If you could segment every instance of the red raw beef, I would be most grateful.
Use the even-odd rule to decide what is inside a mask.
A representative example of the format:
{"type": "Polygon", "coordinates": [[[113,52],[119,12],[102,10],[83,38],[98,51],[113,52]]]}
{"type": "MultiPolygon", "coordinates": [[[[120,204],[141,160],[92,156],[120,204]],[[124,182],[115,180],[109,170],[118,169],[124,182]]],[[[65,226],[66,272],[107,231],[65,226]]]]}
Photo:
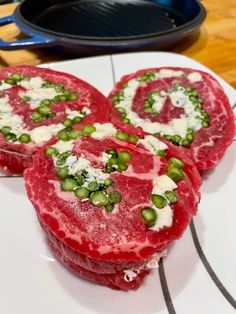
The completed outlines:
{"type": "MultiPolygon", "coordinates": [[[[24,126],[27,130],[31,130],[41,126],[61,123],[67,116],[66,109],[75,110],[81,110],[84,106],[90,109],[91,113],[85,116],[80,124],[77,124],[75,128],[81,129],[85,125],[92,124],[96,122],[105,122],[109,119],[110,109],[107,99],[97,90],[92,86],[85,82],[69,74],[48,69],[29,66],[15,66],[0,71],[0,80],[4,80],[14,73],[17,73],[27,77],[38,77],[56,84],[63,84],[66,89],[77,93],[79,96],[77,100],[69,101],[61,101],[57,103],[52,103],[51,107],[56,116],[46,119],[36,123],[31,120],[30,116],[33,110],[20,98],[19,93],[24,91],[23,87],[15,85],[8,89],[0,91],[0,97],[8,96],[10,105],[13,109],[13,113],[20,116],[23,120],[24,126]]],[[[0,132],[0,167],[11,173],[22,173],[25,168],[32,162],[31,157],[39,147],[35,143],[21,144],[18,142],[5,141],[0,132]],[[14,152],[20,153],[16,155],[14,152]],[[8,156],[8,150],[10,155],[8,156]]]]}
{"type": "MultiPolygon", "coordinates": [[[[144,86],[138,88],[132,102],[132,110],[137,113],[140,118],[149,120],[151,122],[167,123],[174,118],[179,118],[183,112],[183,108],[178,108],[173,106],[169,97],[167,99],[160,113],[156,117],[144,111],[144,104],[147,98],[148,93],[152,91],[169,90],[172,86],[173,82],[178,82],[187,87],[196,89],[200,98],[203,100],[202,109],[207,112],[210,119],[210,127],[202,128],[195,132],[194,140],[188,148],[184,148],[185,151],[194,162],[199,170],[202,171],[215,167],[220,160],[231,143],[235,135],[235,118],[227,96],[218,81],[209,74],[198,70],[186,68],[171,67],[165,68],[151,68],[138,71],[132,74],[126,75],[118,82],[112,91],[109,96],[110,102],[113,108],[111,121],[116,124],[122,123],[120,115],[112,103],[112,99],[118,92],[122,90],[125,84],[149,71],[153,72],[157,72],[162,69],[166,69],[184,72],[185,76],[180,77],[163,78],[149,82],[144,86]],[[202,76],[202,80],[197,82],[190,82],[186,76],[194,71],[202,76]]],[[[133,127],[132,133],[140,134],[143,132],[141,126],[133,127]]]]}
{"type": "Polygon", "coordinates": [[[193,163],[175,148],[170,145],[167,150],[166,158],[161,158],[153,155],[143,148],[141,144],[137,145],[118,140],[114,137],[110,137],[100,140],[84,136],[77,139],[73,147],[72,154],[78,157],[83,156],[90,160],[93,167],[102,169],[103,165],[99,159],[102,153],[110,149],[123,150],[130,152],[132,156],[128,169],[122,173],[112,172],[110,176],[113,180],[113,188],[122,194],[122,199],[113,212],[108,213],[102,208],[92,205],[89,200],[81,201],[74,196],[73,192],[61,192],[60,187],[60,181],[55,175],[55,168],[52,158],[45,156],[45,149],[41,149],[33,158],[33,165],[25,171],[24,175],[28,197],[34,206],[39,220],[44,230],[53,253],[69,268],[83,278],[118,289],[135,289],[140,285],[147,270],[138,274],[136,282],[127,283],[123,278],[123,270],[143,266],[154,253],[160,253],[176,239],[180,238],[196,211],[200,197],[199,192],[201,181],[197,170],[193,163]],[[153,187],[152,179],[158,175],[163,175],[167,170],[167,162],[170,157],[181,157],[185,163],[184,170],[187,175],[183,180],[177,183],[178,202],[171,205],[174,213],[172,226],[163,228],[157,231],[147,229],[140,216],[140,212],[143,207],[149,206],[153,187]]]}

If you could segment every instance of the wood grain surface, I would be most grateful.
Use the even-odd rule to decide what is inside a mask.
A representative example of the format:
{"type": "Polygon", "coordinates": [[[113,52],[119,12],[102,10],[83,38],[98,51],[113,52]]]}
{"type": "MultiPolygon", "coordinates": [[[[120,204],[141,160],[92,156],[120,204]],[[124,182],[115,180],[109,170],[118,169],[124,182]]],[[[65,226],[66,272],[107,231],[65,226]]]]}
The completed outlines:
{"type": "MultiPolygon", "coordinates": [[[[206,0],[202,2],[207,10],[207,18],[200,31],[196,34],[178,43],[168,50],[188,56],[200,62],[210,68],[224,79],[236,89],[236,0],[206,0]]],[[[44,49],[9,51],[0,51],[0,69],[11,65],[22,64],[37,65],[42,63],[63,60],[71,58],[67,56],[54,53],[45,48],[44,49]]],[[[0,38],[9,41],[21,38],[25,36],[12,24],[0,27],[0,38]]],[[[0,17],[10,15],[14,10],[16,4],[10,4],[6,5],[0,5],[0,17]]]]}

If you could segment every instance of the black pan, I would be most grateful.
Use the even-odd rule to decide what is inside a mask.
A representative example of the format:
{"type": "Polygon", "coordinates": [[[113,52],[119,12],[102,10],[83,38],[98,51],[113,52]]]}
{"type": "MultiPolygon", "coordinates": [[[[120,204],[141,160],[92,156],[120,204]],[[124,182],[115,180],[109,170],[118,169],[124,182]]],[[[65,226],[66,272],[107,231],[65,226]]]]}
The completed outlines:
{"type": "Polygon", "coordinates": [[[30,36],[29,38],[10,43],[0,40],[0,49],[9,50],[31,48],[35,48],[45,46],[55,46],[72,51],[76,51],[80,53],[95,53],[121,51],[154,46],[159,48],[184,38],[188,36],[197,30],[203,22],[206,16],[206,11],[200,2],[196,0],[114,0],[81,0],[73,1],[51,0],[47,1],[31,0],[26,0],[18,5],[13,15],[0,19],[0,25],[13,22],[18,26],[21,31],[30,36]]]}

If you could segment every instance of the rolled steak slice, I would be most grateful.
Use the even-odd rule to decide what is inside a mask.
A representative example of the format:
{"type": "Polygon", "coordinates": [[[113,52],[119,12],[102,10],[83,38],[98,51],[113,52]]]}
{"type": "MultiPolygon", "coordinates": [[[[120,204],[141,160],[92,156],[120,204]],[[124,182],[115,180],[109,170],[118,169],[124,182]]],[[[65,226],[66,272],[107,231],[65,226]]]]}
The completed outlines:
{"type": "Polygon", "coordinates": [[[25,171],[24,176],[28,196],[35,208],[39,220],[49,241],[58,253],[56,255],[64,264],[69,265],[68,261],[90,272],[107,275],[123,272],[126,277],[126,271],[137,271],[137,267],[149,271],[146,265],[155,254],[161,253],[176,239],[180,238],[196,211],[200,196],[199,189],[201,182],[198,172],[192,161],[184,156],[175,146],[172,151],[172,145],[167,144],[148,134],[142,138],[124,132],[110,123],[101,124],[97,123],[84,127],[77,139],[66,141],[58,140],[49,147],[41,149],[33,158],[33,165],[25,171]]]}
{"type": "Polygon", "coordinates": [[[87,83],[73,76],[68,74],[47,69],[28,66],[15,66],[0,71],[0,168],[12,173],[22,173],[24,169],[28,167],[32,161],[32,155],[40,147],[47,144],[53,137],[59,134],[61,138],[66,138],[70,129],[80,129],[85,125],[97,122],[104,122],[108,120],[110,111],[107,99],[98,91],[93,87],[87,83]]]}
{"type": "Polygon", "coordinates": [[[112,117],[112,121],[116,123],[121,121],[134,126],[138,135],[144,131],[157,136],[161,136],[176,145],[184,147],[200,171],[206,170],[215,167],[223,156],[228,146],[231,144],[235,134],[235,118],[227,96],[218,81],[209,74],[195,69],[167,67],[165,68],[154,68],[144,69],[129,75],[124,76],[117,84],[109,96],[110,102],[113,106],[112,117]]]}

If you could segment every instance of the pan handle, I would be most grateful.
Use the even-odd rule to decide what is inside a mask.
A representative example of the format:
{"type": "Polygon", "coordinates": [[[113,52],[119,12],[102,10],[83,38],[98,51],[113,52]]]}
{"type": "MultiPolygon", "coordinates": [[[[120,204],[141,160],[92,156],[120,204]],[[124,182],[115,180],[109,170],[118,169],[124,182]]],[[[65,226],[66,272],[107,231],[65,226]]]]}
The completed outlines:
{"type": "MultiPolygon", "coordinates": [[[[50,38],[38,35],[37,35],[30,33],[31,37],[30,38],[22,39],[15,41],[11,42],[7,42],[1,39],[0,40],[0,50],[15,50],[31,48],[37,48],[43,46],[48,46],[53,44],[54,43],[55,45],[55,40],[50,38]]],[[[0,19],[0,26],[5,25],[10,23],[14,23],[14,19],[13,15],[12,15],[1,18],[0,19]]]]}

